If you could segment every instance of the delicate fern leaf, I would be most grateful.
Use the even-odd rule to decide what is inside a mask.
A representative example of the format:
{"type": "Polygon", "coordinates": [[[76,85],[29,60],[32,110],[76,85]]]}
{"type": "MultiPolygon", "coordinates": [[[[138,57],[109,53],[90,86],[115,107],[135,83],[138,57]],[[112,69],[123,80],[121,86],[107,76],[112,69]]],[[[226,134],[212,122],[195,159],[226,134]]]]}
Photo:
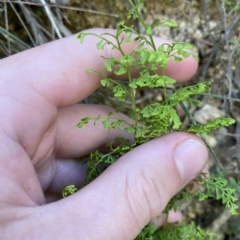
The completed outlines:
{"type": "Polygon", "coordinates": [[[171,84],[171,85],[176,83],[176,80],[166,76],[162,76],[155,74],[156,75],[148,76],[144,76],[140,77],[128,85],[133,88],[137,88],[137,86],[142,87],[156,88],[157,87],[164,87],[171,84]]]}
{"type": "Polygon", "coordinates": [[[134,126],[130,126],[124,129],[124,130],[129,133],[134,133],[135,131],[135,130],[134,126]]]}
{"type": "Polygon", "coordinates": [[[125,97],[127,93],[126,88],[121,85],[116,85],[118,86],[114,86],[113,89],[114,95],[117,99],[121,101],[125,101],[125,97]]]}
{"type": "Polygon", "coordinates": [[[130,19],[135,16],[135,14],[132,10],[128,9],[126,10],[128,10],[127,19],[130,19]]]}
{"type": "Polygon", "coordinates": [[[115,61],[115,60],[111,58],[112,59],[110,59],[104,63],[106,69],[110,72],[112,72],[112,66],[114,65],[115,61]]]}
{"type": "Polygon", "coordinates": [[[157,80],[156,81],[156,87],[161,87],[159,86],[164,87],[167,85],[171,85],[176,83],[176,80],[167,76],[159,76],[157,80]]]}
{"type": "Polygon", "coordinates": [[[141,62],[143,65],[146,64],[148,58],[148,54],[144,51],[140,51],[139,56],[139,58],[141,62]]]}
{"type": "Polygon", "coordinates": [[[87,33],[81,33],[79,35],[78,33],[77,39],[80,41],[81,45],[84,41],[84,38],[89,34],[87,33]]]}
{"type": "Polygon", "coordinates": [[[137,88],[138,86],[136,83],[136,81],[132,81],[134,82],[129,83],[129,87],[132,88],[137,88]]]}
{"type": "Polygon", "coordinates": [[[122,120],[118,120],[116,121],[111,123],[111,126],[114,130],[116,128],[122,130],[123,130],[123,126],[122,125],[123,121],[122,120]]]}
{"type": "Polygon", "coordinates": [[[170,27],[178,27],[178,25],[175,21],[169,20],[167,20],[162,23],[170,27]]]}
{"type": "Polygon", "coordinates": [[[148,223],[150,224],[146,225],[135,239],[136,240],[152,240],[156,238],[153,236],[157,229],[156,225],[153,223],[148,223]]]}
{"type": "Polygon", "coordinates": [[[166,227],[159,229],[155,232],[154,237],[156,237],[152,239],[159,239],[186,240],[204,240],[208,239],[209,240],[213,240],[215,236],[216,235],[212,233],[207,230],[202,229],[198,226],[196,226],[194,222],[192,222],[188,224],[182,223],[176,226],[175,224],[170,224],[166,227]]]}
{"type": "Polygon", "coordinates": [[[65,187],[62,193],[63,198],[64,198],[73,194],[79,190],[74,186],[76,185],[69,185],[65,187]]]}
{"type": "Polygon", "coordinates": [[[122,75],[127,73],[127,70],[125,66],[121,65],[121,66],[117,68],[114,72],[116,75],[122,75]]]}
{"type": "Polygon", "coordinates": [[[226,126],[226,127],[235,123],[235,120],[231,118],[222,117],[218,117],[220,118],[217,118],[214,120],[207,123],[208,128],[211,128],[215,130],[221,127],[226,126]]]}
{"type": "Polygon", "coordinates": [[[102,121],[102,123],[105,129],[106,128],[112,128],[111,124],[109,120],[110,119],[105,119],[107,120],[102,121]]]}
{"type": "Polygon", "coordinates": [[[209,88],[210,82],[201,82],[203,83],[198,83],[192,86],[189,86],[181,88],[175,91],[176,92],[172,94],[170,98],[166,99],[165,104],[167,105],[174,106],[180,103],[189,99],[191,95],[193,95],[200,94],[209,90],[211,89],[209,88]]]}
{"type": "Polygon", "coordinates": [[[107,78],[101,80],[101,85],[104,87],[108,87],[110,83],[111,79],[107,78]]]}
{"type": "Polygon", "coordinates": [[[154,119],[159,122],[163,122],[161,123],[166,126],[166,129],[172,125],[172,128],[175,129],[179,129],[180,125],[181,127],[181,122],[179,117],[177,114],[176,110],[169,106],[164,106],[158,103],[154,103],[154,104],[149,105],[142,109],[140,112],[147,122],[149,117],[149,121],[152,122],[154,119]]]}
{"type": "Polygon", "coordinates": [[[77,129],[82,128],[84,128],[87,123],[88,125],[88,122],[92,119],[89,117],[88,117],[81,119],[81,120],[76,126],[77,129]]]}
{"type": "Polygon", "coordinates": [[[190,55],[190,53],[181,49],[180,48],[177,52],[177,54],[183,56],[185,58],[189,57],[190,55]]]}
{"type": "Polygon", "coordinates": [[[159,20],[161,19],[155,19],[153,24],[151,26],[152,30],[153,29],[157,26],[163,23],[159,20]]]}
{"type": "Polygon", "coordinates": [[[91,73],[95,70],[91,69],[87,69],[87,71],[86,69],[87,73],[91,73]]]}
{"type": "Polygon", "coordinates": [[[192,45],[188,43],[184,43],[184,49],[193,49],[193,45],[192,45]]]}
{"type": "Polygon", "coordinates": [[[159,51],[163,51],[169,53],[173,50],[173,45],[172,44],[164,43],[165,44],[161,44],[158,48],[157,50],[159,51]]]}
{"type": "Polygon", "coordinates": [[[150,26],[148,26],[146,31],[147,35],[152,35],[152,27],[150,26]]]}
{"type": "Polygon", "coordinates": [[[224,205],[228,208],[231,214],[237,214],[236,210],[239,208],[235,203],[238,199],[236,196],[236,189],[234,189],[231,185],[231,181],[228,182],[226,179],[220,176],[216,176],[212,173],[209,177],[200,175],[195,180],[199,187],[200,186],[195,192],[194,190],[193,195],[198,196],[198,197],[200,201],[209,197],[214,197],[219,200],[221,200],[224,205]]]}
{"type": "Polygon", "coordinates": [[[193,47],[194,46],[190,44],[185,42],[175,42],[177,43],[173,43],[173,50],[177,50],[192,49],[193,47]]]}
{"type": "Polygon", "coordinates": [[[184,43],[178,42],[173,44],[173,49],[177,50],[181,50],[184,49],[184,43]]]}
{"type": "Polygon", "coordinates": [[[133,33],[129,33],[127,36],[126,41],[127,43],[132,41],[132,37],[133,33]]]}
{"type": "Polygon", "coordinates": [[[124,55],[118,62],[121,64],[129,64],[130,65],[132,63],[136,62],[136,59],[131,56],[132,55],[126,54],[128,55],[124,55]]]}
{"type": "Polygon", "coordinates": [[[170,58],[166,52],[162,51],[156,51],[148,49],[141,49],[138,51],[133,52],[135,53],[139,56],[141,63],[148,63],[152,64],[153,63],[157,63],[162,67],[166,67],[170,59],[170,58]]]}
{"type": "Polygon", "coordinates": [[[119,144],[125,145],[129,145],[129,139],[122,137],[117,137],[117,140],[121,143],[119,144]]]}
{"type": "Polygon", "coordinates": [[[187,131],[191,133],[195,133],[207,135],[212,135],[212,131],[215,130],[216,130],[224,126],[228,126],[236,122],[235,121],[235,120],[231,118],[229,118],[219,117],[212,121],[207,122],[209,123],[203,124],[197,124],[190,127],[187,131]]]}
{"type": "Polygon", "coordinates": [[[166,67],[170,59],[166,53],[161,51],[157,51],[158,54],[157,55],[156,63],[157,63],[162,67],[166,67]]]}

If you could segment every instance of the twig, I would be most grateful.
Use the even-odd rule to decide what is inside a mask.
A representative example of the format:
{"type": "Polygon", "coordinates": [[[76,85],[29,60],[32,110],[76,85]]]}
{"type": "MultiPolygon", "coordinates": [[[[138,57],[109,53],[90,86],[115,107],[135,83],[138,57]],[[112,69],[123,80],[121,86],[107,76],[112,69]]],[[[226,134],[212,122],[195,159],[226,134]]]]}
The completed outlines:
{"type": "Polygon", "coordinates": [[[18,38],[14,35],[9,32],[5,29],[0,26],[0,34],[2,34],[6,39],[6,36],[10,35],[9,36],[11,42],[14,41],[18,42],[20,44],[27,49],[30,48],[31,48],[31,46],[27,44],[20,39],[18,38]]]}
{"type": "Polygon", "coordinates": [[[46,3],[45,0],[40,0],[42,4],[49,19],[59,39],[60,38],[61,40],[62,36],[60,30],[59,30],[57,25],[56,25],[54,17],[49,7],[46,3]]]}
{"type": "Polygon", "coordinates": [[[234,20],[231,25],[227,28],[227,35],[229,36],[231,32],[237,23],[239,23],[240,19],[240,15],[238,15],[234,20]]]}
{"type": "Polygon", "coordinates": [[[225,1],[222,0],[221,10],[223,14],[224,29],[224,33],[226,45],[228,59],[227,70],[226,76],[228,80],[229,84],[229,86],[228,97],[230,98],[232,94],[232,74],[231,67],[230,50],[228,38],[228,31],[229,33],[231,32],[227,30],[226,14],[225,5],[225,1]]]}
{"type": "Polygon", "coordinates": [[[5,28],[7,31],[8,32],[7,37],[8,53],[8,55],[11,55],[11,46],[9,32],[8,17],[7,5],[5,1],[4,6],[4,14],[5,24],[5,28]]]}
{"type": "Polygon", "coordinates": [[[26,6],[20,1],[19,0],[19,5],[27,22],[31,27],[35,40],[36,45],[42,44],[47,42],[47,40],[43,33],[42,32],[39,28],[36,20],[32,15],[26,6]]]}
{"type": "Polygon", "coordinates": [[[240,99],[232,98],[233,97],[222,96],[214,94],[201,93],[201,95],[212,97],[214,97],[222,99],[226,99],[237,102],[240,102],[240,99]]]}
{"type": "Polygon", "coordinates": [[[214,221],[209,228],[210,231],[213,232],[217,232],[221,229],[224,224],[226,224],[227,220],[232,216],[228,209],[224,209],[224,210],[214,221]]]}
{"type": "Polygon", "coordinates": [[[9,2],[9,3],[17,17],[21,23],[29,38],[33,46],[36,46],[36,44],[31,35],[29,31],[28,30],[28,29],[20,16],[15,8],[11,2],[9,2]]]}
{"type": "MultiPolygon", "coordinates": [[[[119,16],[116,14],[111,14],[103,12],[101,12],[93,10],[89,10],[81,8],[75,7],[64,6],[52,4],[46,4],[46,6],[50,7],[54,7],[56,8],[72,10],[86,12],[102,15],[114,17],[118,18],[119,16]]],[[[22,4],[38,6],[43,6],[43,4],[39,3],[25,2],[21,1],[22,4]]],[[[0,2],[8,2],[17,3],[20,1],[16,0],[15,1],[13,0],[0,0],[0,2]]]]}

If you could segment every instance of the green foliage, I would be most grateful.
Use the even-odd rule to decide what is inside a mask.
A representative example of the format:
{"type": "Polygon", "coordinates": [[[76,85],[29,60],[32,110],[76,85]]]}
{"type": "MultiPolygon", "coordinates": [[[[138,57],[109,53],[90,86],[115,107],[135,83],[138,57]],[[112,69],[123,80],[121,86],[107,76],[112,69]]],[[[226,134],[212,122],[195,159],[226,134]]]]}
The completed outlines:
{"type": "Polygon", "coordinates": [[[179,117],[177,114],[176,110],[170,106],[166,106],[162,105],[159,103],[153,103],[155,104],[151,104],[142,109],[140,112],[144,120],[144,123],[148,123],[155,122],[157,121],[158,123],[161,122],[161,126],[162,125],[166,127],[166,132],[169,132],[170,128],[177,129],[181,126],[181,122],[179,117]]]}
{"type": "Polygon", "coordinates": [[[188,132],[193,133],[203,134],[208,135],[212,135],[212,133],[211,131],[219,129],[219,128],[224,126],[228,126],[236,122],[235,121],[235,120],[231,118],[225,118],[219,117],[212,121],[207,122],[209,123],[203,124],[196,124],[192,126],[188,129],[188,132]]]}
{"type": "Polygon", "coordinates": [[[191,86],[183,87],[175,91],[169,98],[165,100],[165,104],[167,105],[174,106],[182,102],[187,101],[191,104],[189,105],[198,104],[199,106],[199,102],[190,98],[190,96],[200,94],[209,90],[210,90],[210,86],[209,88],[210,82],[201,82],[191,86]]]}
{"type": "Polygon", "coordinates": [[[164,22],[164,24],[170,27],[178,27],[178,24],[175,22],[171,20],[168,20],[164,22]]]}
{"type": "Polygon", "coordinates": [[[62,193],[62,195],[64,198],[68,196],[73,194],[79,190],[74,186],[76,185],[69,185],[67,186],[66,186],[62,193]]]}
{"type": "Polygon", "coordinates": [[[133,88],[142,87],[147,87],[152,88],[163,87],[167,85],[168,84],[175,84],[176,82],[176,80],[166,76],[161,76],[157,74],[153,75],[150,75],[149,72],[142,72],[141,75],[142,76],[138,78],[134,81],[130,83],[129,82],[129,87],[133,88]]]}
{"type": "Polygon", "coordinates": [[[168,214],[170,210],[178,210],[178,204],[181,200],[185,200],[190,201],[193,197],[197,197],[199,201],[202,201],[209,198],[213,198],[219,200],[221,200],[224,205],[228,208],[231,214],[237,214],[236,209],[240,208],[236,205],[237,197],[237,192],[240,192],[240,187],[237,188],[238,183],[236,183],[234,179],[230,179],[229,181],[222,176],[212,174],[208,176],[204,173],[202,173],[194,180],[195,181],[184,188],[170,200],[164,211],[165,214],[168,214]],[[194,186],[196,189],[193,190],[194,186]]]}
{"type": "Polygon", "coordinates": [[[174,240],[210,240],[214,239],[214,234],[204,230],[197,226],[192,222],[189,224],[185,224],[183,221],[181,224],[177,225],[173,224],[169,224],[165,227],[158,229],[156,227],[153,223],[149,223],[141,232],[135,239],[136,240],[163,240],[167,239],[174,240]]]}
{"type": "Polygon", "coordinates": [[[228,208],[231,214],[237,214],[236,209],[238,209],[238,207],[235,202],[238,200],[236,194],[237,191],[239,191],[239,186],[237,190],[236,186],[236,182],[232,179],[229,180],[229,181],[221,176],[216,176],[212,174],[208,177],[203,174],[201,174],[195,181],[199,184],[197,185],[202,187],[202,189],[198,188],[193,194],[199,197],[199,201],[201,201],[207,198],[214,198],[218,200],[221,200],[224,205],[228,208]]]}
{"type": "MultiPolygon", "coordinates": [[[[100,121],[104,128],[122,130],[134,135],[134,141],[131,145],[127,139],[118,137],[115,142],[109,142],[106,146],[109,152],[101,152],[98,150],[91,153],[87,162],[87,178],[85,184],[89,183],[96,178],[109,166],[118,160],[117,159],[140,144],[144,143],[152,139],[174,131],[184,131],[197,134],[206,134],[211,135],[212,131],[224,126],[228,126],[234,123],[234,120],[229,118],[218,118],[205,124],[195,124],[191,115],[184,105],[184,101],[192,105],[201,103],[194,99],[194,96],[210,90],[211,82],[201,82],[192,86],[182,87],[173,91],[173,93],[168,94],[167,88],[175,84],[176,80],[165,75],[165,69],[172,57],[177,63],[192,55],[196,59],[198,58],[189,51],[193,46],[190,44],[181,42],[169,43],[164,43],[157,47],[154,43],[152,34],[155,27],[161,24],[167,25],[174,28],[178,24],[170,20],[164,21],[157,20],[151,25],[146,25],[138,11],[139,4],[144,0],[138,0],[136,1],[128,0],[132,8],[128,10],[128,18],[135,17],[139,19],[145,29],[146,35],[141,35],[131,26],[127,26],[121,21],[117,26],[115,35],[108,33],[97,35],[93,33],[79,33],[78,38],[81,44],[88,35],[98,37],[97,50],[103,51],[106,45],[110,45],[115,51],[119,51],[121,57],[118,59],[103,57],[105,60],[105,67],[108,72],[113,73],[117,76],[123,76],[128,78],[128,82],[124,84],[103,74],[103,73],[89,68],[88,73],[94,72],[99,74],[102,78],[101,85],[112,90],[113,95],[119,102],[118,109],[125,108],[126,99],[131,102],[131,106],[127,107],[131,110],[131,122],[120,118],[116,113],[110,112],[107,116],[85,117],[77,124],[76,128],[84,128],[91,122],[95,123],[100,121]],[[164,95],[164,99],[160,102],[153,103],[146,106],[137,106],[135,98],[136,89],[140,88],[162,88],[164,95]],[[180,129],[182,124],[175,108],[179,103],[189,118],[192,124],[189,128],[184,129],[180,129]],[[137,49],[127,54],[122,50],[122,43],[125,42],[137,41],[138,45],[137,49]],[[131,68],[139,71],[139,77],[132,76],[131,68]],[[111,42],[109,39],[115,39],[111,42]]],[[[196,190],[193,191],[193,183],[184,188],[170,200],[163,213],[167,215],[171,209],[177,210],[180,200],[190,200],[195,196],[201,201],[207,198],[214,198],[222,201],[232,214],[236,214],[237,205],[235,203],[237,199],[235,194],[236,184],[233,180],[229,181],[220,176],[216,176],[212,175],[208,177],[203,173],[195,179],[196,190]]],[[[164,227],[158,230],[153,223],[149,223],[141,232],[136,239],[154,240],[155,239],[176,239],[193,240],[212,239],[213,235],[197,226],[192,223],[188,224],[182,223],[178,226],[165,223],[164,227]]],[[[72,194],[78,190],[72,184],[63,190],[64,197],[72,194]]]]}

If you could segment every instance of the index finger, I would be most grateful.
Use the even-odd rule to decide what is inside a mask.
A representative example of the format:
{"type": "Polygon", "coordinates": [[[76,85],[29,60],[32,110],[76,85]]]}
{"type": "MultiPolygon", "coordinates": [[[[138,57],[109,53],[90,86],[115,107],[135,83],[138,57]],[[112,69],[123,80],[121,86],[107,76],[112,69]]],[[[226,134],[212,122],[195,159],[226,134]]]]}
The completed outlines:
{"type": "MultiPolygon", "coordinates": [[[[99,86],[101,77],[95,73],[89,74],[85,71],[89,68],[108,74],[104,66],[104,60],[101,56],[111,57],[116,58],[120,58],[120,53],[115,50],[109,51],[110,48],[106,48],[102,51],[97,50],[96,45],[99,39],[93,36],[88,36],[85,40],[83,44],[80,44],[75,35],[70,37],[52,42],[26,51],[12,56],[1,61],[0,66],[1,71],[0,76],[6,84],[14,81],[18,84],[26,84],[42,95],[46,97],[51,103],[57,107],[65,107],[70,106],[80,101],[96,90],[99,86]]],[[[191,56],[178,63],[171,60],[166,68],[165,73],[169,76],[181,82],[190,79],[196,71],[198,64],[191,56]]],[[[122,49],[127,52],[130,52],[138,46],[137,42],[126,43],[125,40],[122,44],[122,49]]],[[[92,29],[88,31],[100,34],[108,32],[114,34],[115,30],[107,29],[92,29]]],[[[156,37],[154,40],[157,46],[167,41],[156,37]]]]}

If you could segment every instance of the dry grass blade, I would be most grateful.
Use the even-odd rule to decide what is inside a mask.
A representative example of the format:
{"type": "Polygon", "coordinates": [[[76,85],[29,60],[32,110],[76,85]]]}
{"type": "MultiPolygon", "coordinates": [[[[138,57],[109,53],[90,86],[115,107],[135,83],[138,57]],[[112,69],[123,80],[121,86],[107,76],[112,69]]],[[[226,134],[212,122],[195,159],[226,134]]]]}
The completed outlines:
{"type": "MultiPolygon", "coordinates": [[[[75,11],[86,12],[96,14],[112,17],[114,17],[118,18],[120,16],[117,14],[113,14],[105,12],[96,11],[96,10],[87,9],[76,7],[68,6],[64,6],[56,4],[49,4],[45,3],[45,5],[49,7],[53,7],[61,9],[66,9],[75,11]]],[[[27,2],[23,1],[11,0],[0,0],[0,2],[9,2],[16,3],[21,2],[22,4],[36,6],[43,6],[43,4],[39,3],[27,2]]]]}
{"type": "Polygon", "coordinates": [[[60,38],[61,39],[62,37],[61,33],[57,25],[54,17],[52,12],[51,11],[49,7],[46,3],[45,0],[40,0],[43,6],[50,21],[59,39],[60,38]]]}
{"type": "MultiPolygon", "coordinates": [[[[8,16],[7,5],[5,1],[4,4],[4,14],[5,24],[5,28],[7,32],[8,34],[9,32],[8,16]]],[[[11,45],[9,37],[9,35],[7,35],[7,43],[8,49],[5,50],[7,50],[7,54],[8,56],[11,55],[11,45]]]]}
{"type": "Polygon", "coordinates": [[[17,17],[21,23],[29,38],[33,46],[36,46],[36,44],[34,40],[31,35],[31,34],[28,29],[26,25],[22,19],[18,12],[14,6],[10,1],[9,3],[10,5],[17,17]]]}
{"type": "Polygon", "coordinates": [[[26,8],[24,4],[23,5],[21,1],[19,1],[19,5],[27,22],[30,26],[33,33],[36,45],[39,45],[47,42],[47,38],[44,35],[39,27],[39,26],[36,20],[32,15],[28,8],[26,8]]]}

